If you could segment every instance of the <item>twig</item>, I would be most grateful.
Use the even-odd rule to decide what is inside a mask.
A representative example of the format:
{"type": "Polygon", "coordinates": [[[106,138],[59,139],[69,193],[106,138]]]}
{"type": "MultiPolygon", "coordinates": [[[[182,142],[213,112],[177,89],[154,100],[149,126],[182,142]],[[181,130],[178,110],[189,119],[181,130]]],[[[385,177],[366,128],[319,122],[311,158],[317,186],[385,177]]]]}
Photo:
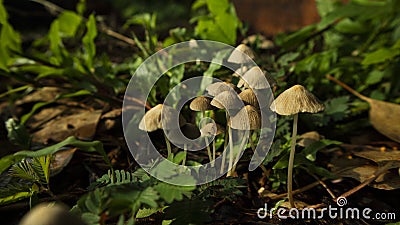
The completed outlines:
{"type": "Polygon", "coordinates": [[[325,182],[320,179],[315,175],[311,173],[308,173],[321,184],[329,194],[332,198],[332,199],[336,199],[336,196],[335,195],[326,184],[325,182]]]}
{"type": "MultiPolygon", "coordinates": [[[[129,44],[130,46],[136,45],[136,42],[132,39],[126,36],[121,34],[114,31],[106,25],[102,24],[102,25],[98,27],[100,31],[110,36],[129,44]]],[[[66,10],[63,8],[53,3],[49,2],[45,0],[30,0],[32,1],[42,5],[53,15],[58,15],[66,10]]],[[[82,17],[86,22],[87,19],[83,17],[82,17]]]]}
{"type": "MultiPolygon", "coordinates": [[[[359,185],[344,193],[340,196],[338,198],[344,197],[345,198],[349,197],[350,196],[358,191],[372,182],[376,179],[381,175],[387,171],[391,167],[392,163],[390,161],[383,166],[377,169],[373,175],[369,178],[364,181],[359,185]]],[[[337,200],[337,197],[336,199],[333,200],[337,200]]]]}
{"type": "MultiPolygon", "coordinates": [[[[320,184],[320,181],[316,181],[303,187],[295,190],[293,192],[292,191],[293,195],[304,192],[311,189],[320,184]]],[[[275,200],[280,199],[287,197],[287,193],[283,193],[275,196],[270,197],[271,200],[275,200]]],[[[322,178],[321,181],[323,181],[327,179],[328,178],[322,178]]]]}

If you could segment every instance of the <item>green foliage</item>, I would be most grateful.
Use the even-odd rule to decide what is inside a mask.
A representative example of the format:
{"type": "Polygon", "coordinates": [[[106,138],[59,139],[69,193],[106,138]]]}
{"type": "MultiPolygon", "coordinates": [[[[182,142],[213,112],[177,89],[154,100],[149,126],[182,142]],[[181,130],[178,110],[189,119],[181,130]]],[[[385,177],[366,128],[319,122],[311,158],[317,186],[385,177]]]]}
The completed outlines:
{"type": "Polygon", "coordinates": [[[237,31],[242,27],[241,21],[237,18],[234,6],[227,0],[198,0],[192,5],[192,9],[199,11],[204,10],[199,15],[191,20],[191,22],[196,22],[197,24],[195,28],[195,35],[203,39],[212,40],[223,42],[232,45],[236,44],[237,31]]]}
{"type": "Polygon", "coordinates": [[[173,202],[169,207],[165,209],[165,215],[166,213],[165,219],[174,220],[170,224],[174,225],[197,224],[204,224],[211,220],[210,214],[210,210],[211,204],[209,202],[196,199],[194,200],[189,200],[178,202],[173,202]]]}
{"type": "Polygon", "coordinates": [[[24,125],[19,123],[15,120],[11,118],[5,122],[5,126],[7,130],[7,136],[9,140],[10,141],[15,144],[20,146],[25,149],[30,149],[31,139],[30,135],[24,125]]]}

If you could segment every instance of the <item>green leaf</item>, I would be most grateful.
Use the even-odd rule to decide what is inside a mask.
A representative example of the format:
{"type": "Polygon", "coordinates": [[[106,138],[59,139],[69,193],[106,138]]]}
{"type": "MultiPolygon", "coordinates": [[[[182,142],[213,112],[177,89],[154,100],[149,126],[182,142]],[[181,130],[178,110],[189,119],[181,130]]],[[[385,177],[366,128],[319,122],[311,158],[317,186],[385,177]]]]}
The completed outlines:
{"type": "Polygon", "coordinates": [[[105,161],[109,165],[111,165],[107,155],[103,148],[103,144],[99,141],[95,141],[89,142],[81,141],[73,137],[69,137],[61,142],[51,146],[35,151],[31,151],[25,150],[14,153],[15,154],[5,156],[0,159],[0,173],[4,172],[8,168],[14,163],[19,161],[27,157],[38,157],[46,155],[51,155],[55,153],[65,146],[71,145],[79,148],[80,150],[88,152],[97,152],[102,155],[105,161]]]}
{"type": "Polygon", "coordinates": [[[182,200],[184,196],[189,197],[190,197],[192,192],[195,188],[195,186],[178,186],[162,182],[160,182],[154,187],[158,192],[159,193],[161,198],[165,200],[169,204],[176,200],[180,201],[181,200],[182,200]]]}
{"type": "Polygon", "coordinates": [[[86,24],[87,31],[82,40],[83,45],[84,47],[85,53],[84,58],[85,56],[86,63],[89,69],[93,69],[93,60],[96,54],[96,47],[94,41],[97,35],[97,31],[96,22],[95,18],[93,14],[91,14],[86,24]]]}
{"type": "Polygon", "coordinates": [[[384,71],[374,70],[372,70],[368,75],[367,79],[365,80],[365,84],[368,85],[372,85],[380,82],[384,76],[385,75],[384,71]]]}
{"type": "Polygon", "coordinates": [[[73,11],[65,10],[60,15],[56,20],[58,21],[58,31],[61,38],[65,38],[74,37],[82,21],[82,17],[74,12],[73,11]]]}
{"type": "Polygon", "coordinates": [[[330,145],[337,145],[341,144],[341,142],[327,139],[322,139],[322,140],[315,142],[311,144],[305,148],[301,152],[307,159],[311,161],[315,161],[317,152],[326,147],[330,145]]]}
{"type": "Polygon", "coordinates": [[[392,60],[395,57],[399,55],[400,55],[400,51],[386,48],[381,48],[373,52],[365,54],[365,57],[361,63],[362,65],[367,66],[374,64],[377,64],[392,60]]]}
{"type": "Polygon", "coordinates": [[[32,192],[25,191],[23,192],[19,192],[6,197],[0,197],[0,205],[2,205],[17,201],[23,199],[28,198],[32,196],[32,192]]]}
{"type": "Polygon", "coordinates": [[[137,213],[136,214],[135,218],[145,218],[150,216],[160,211],[160,209],[156,208],[142,208],[144,209],[139,209],[137,213]]]}

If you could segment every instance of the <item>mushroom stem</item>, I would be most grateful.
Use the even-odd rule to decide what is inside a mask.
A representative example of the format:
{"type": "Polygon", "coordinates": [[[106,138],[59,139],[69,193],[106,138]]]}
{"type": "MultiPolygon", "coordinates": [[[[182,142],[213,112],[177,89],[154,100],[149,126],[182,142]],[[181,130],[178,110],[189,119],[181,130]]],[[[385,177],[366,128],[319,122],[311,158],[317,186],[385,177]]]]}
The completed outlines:
{"type": "Polygon", "coordinates": [[[166,143],[168,153],[167,158],[167,159],[171,159],[170,158],[172,155],[171,145],[169,140],[164,131],[164,136],[166,143]]]}
{"type": "Polygon", "coordinates": [[[297,133],[298,113],[296,113],[295,115],[294,113],[293,128],[293,129],[291,141],[290,153],[288,165],[287,187],[288,191],[288,197],[290,205],[293,209],[295,206],[293,196],[292,186],[293,178],[293,168],[295,152],[296,139],[297,133]]]}
{"type": "Polygon", "coordinates": [[[229,125],[228,129],[229,139],[229,165],[228,163],[229,172],[227,173],[227,177],[230,176],[232,176],[234,171],[233,165],[234,155],[233,142],[232,133],[232,129],[229,125]]]}
{"type": "MultiPolygon", "coordinates": [[[[252,138],[254,131],[251,131],[250,134],[249,140],[251,148],[254,154],[256,151],[256,147],[252,138]]],[[[268,169],[267,171],[266,167],[262,164],[261,163],[259,167],[263,170],[264,174],[265,177],[268,173],[268,169]]]]}
{"type": "Polygon", "coordinates": [[[185,166],[187,155],[187,144],[184,144],[184,153],[185,155],[182,162],[182,165],[185,166]]]}
{"type": "Polygon", "coordinates": [[[205,137],[205,142],[207,147],[207,151],[210,162],[212,162],[213,158],[212,160],[211,150],[209,144],[210,144],[208,140],[208,137],[205,137]]]}
{"type": "MultiPolygon", "coordinates": [[[[225,152],[228,143],[228,139],[230,135],[229,134],[229,127],[227,124],[226,127],[224,141],[224,146],[222,154],[222,161],[221,166],[220,173],[223,173],[225,165],[226,157],[226,150],[225,152]]],[[[228,124],[229,119],[229,115],[227,110],[225,113],[226,113],[226,120],[228,124]]],[[[228,173],[229,175],[229,172],[228,173]]]]}

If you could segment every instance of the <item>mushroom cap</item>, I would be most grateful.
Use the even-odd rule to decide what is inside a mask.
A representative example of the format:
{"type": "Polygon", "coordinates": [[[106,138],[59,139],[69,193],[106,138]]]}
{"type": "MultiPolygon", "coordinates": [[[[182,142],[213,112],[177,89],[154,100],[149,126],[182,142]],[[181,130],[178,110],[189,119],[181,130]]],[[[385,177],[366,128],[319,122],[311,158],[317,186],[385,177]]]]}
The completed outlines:
{"type": "Polygon", "coordinates": [[[235,49],[230,55],[227,60],[228,62],[240,64],[241,63],[246,63],[252,61],[250,60],[255,58],[255,56],[253,51],[251,48],[244,44],[239,44],[235,49]],[[247,55],[249,57],[246,57],[243,53],[247,55]]]}
{"type": "Polygon", "coordinates": [[[206,89],[209,95],[214,96],[215,96],[224,91],[230,91],[235,90],[236,92],[236,86],[230,83],[224,82],[215,82],[217,83],[213,83],[209,85],[208,85],[206,89]]]}
{"type": "Polygon", "coordinates": [[[84,225],[86,224],[77,216],[69,211],[67,207],[61,204],[57,203],[54,204],[50,203],[41,203],[33,208],[26,214],[24,216],[21,220],[19,224],[22,225],[84,225]]]}
{"type": "Polygon", "coordinates": [[[208,97],[204,96],[199,96],[192,100],[192,101],[189,106],[191,110],[196,111],[203,111],[212,110],[213,108],[214,107],[210,104],[212,99],[208,97]]]}
{"type": "Polygon", "coordinates": [[[154,107],[145,113],[144,117],[142,119],[139,124],[139,129],[148,132],[152,132],[159,129],[175,129],[185,124],[186,122],[184,118],[180,115],[178,111],[171,107],[161,104],[159,104],[154,107]],[[179,125],[174,122],[178,121],[179,119],[179,125]],[[163,122],[165,126],[164,128],[163,126],[163,122]]]}
{"type": "Polygon", "coordinates": [[[261,125],[261,117],[260,113],[255,107],[250,105],[247,105],[241,109],[237,114],[229,118],[228,125],[229,126],[234,129],[241,130],[255,130],[260,129],[261,125]]]}
{"type": "Polygon", "coordinates": [[[209,123],[205,125],[200,129],[201,135],[201,136],[206,137],[217,135],[224,133],[225,131],[224,127],[216,123],[209,123]]]}
{"type": "Polygon", "coordinates": [[[286,90],[279,95],[273,102],[270,107],[272,111],[273,111],[280,115],[293,115],[299,113],[305,112],[312,113],[316,113],[324,110],[325,108],[323,104],[310,92],[300,85],[294,85],[294,86],[286,90]]]}
{"type": "Polygon", "coordinates": [[[259,104],[256,95],[252,89],[246,89],[240,93],[239,94],[240,99],[247,105],[251,105],[257,108],[259,108],[259,104]]]}
{"type": "Polygon", "coordinates": [[[212,105],[220,109],[237,109],[241,108],[242,104],[243,104],[236,92],[232,91],[224,91],[215,96],[211,102],[211,106],[212,105]]]}
{"type": "Polygon", "coordinates": [[[236,68],[235,72],[231,75],[235,77],[240,77],[240,75],[238,74],[242,73],[244,74],[249,68],[247,66],[244,66],[240,67],[237,69],[236,68]]]}
{"type": "Polygon", "coordinates": [[[192,140],[200,137],[201,135],[199,128],[193,124],[189,123],[185,123],[180,129],[180,130],[185,137],[184,138],[178,130],[169,130],[168,135],[168,136],[173,143],[181,144],[185,144],[187,142],[186,138],[188,139],[192,139],[192,140]]]}
{"type": "Polygon", "coordinates": [[[256,66],[251,68],[242,76],[237,85],[239,88],[243,86],[247,88],[261,89],[265,89],[276,84],[276,82],[274,78],[267,72],[263,72],[259,67],[256,66]]]}

